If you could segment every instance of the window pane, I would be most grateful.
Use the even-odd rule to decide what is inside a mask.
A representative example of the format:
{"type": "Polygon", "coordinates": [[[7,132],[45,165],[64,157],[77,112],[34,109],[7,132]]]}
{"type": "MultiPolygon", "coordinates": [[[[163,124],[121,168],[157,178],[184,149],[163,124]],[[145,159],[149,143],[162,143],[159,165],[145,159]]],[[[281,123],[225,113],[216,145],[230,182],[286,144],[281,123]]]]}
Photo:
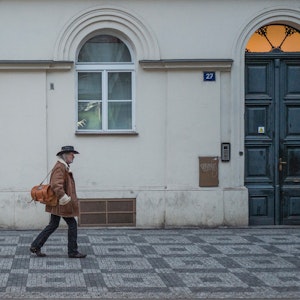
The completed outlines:
{"type": "Polygon", "coordinates": [[[108,100],[131,100],[132,98],[131,72],[113,72],[109,73],[108,74],[108,100]]]}
{"type": "Polygon", "coordinates": [[[300,31],[290,26],[286,25],[275,24],[271,24],[262,27],[257,30],[250,38],[246,47],[246,52],[292,52],[300,52],[300,31]]]}
{"type": "Polygon", "coordinates": [[[78,74],[78,100],[101,100],[102,98],[102,80],[101,73],[81,72],[79,73],[78,74]]]}
{"type": "Polygon", "coordinates": [[[108,105],[108,129],[132,129],[132,103],[130,102],[109,102],[108,105]]]}
{"type": "Polygon", "coordinates": [[[79,102],[78,105],[78,129],[102,130],[102,106],[101,102],[79,102]]]}
{"type": "Polygon", "coordinates": [[[119,39],[115,37],[108,35],[99,35],[87,41],[80,50],[78,58],[78,62],[131,62],[131,56],[129,51],[126,45],[119,39]]]}

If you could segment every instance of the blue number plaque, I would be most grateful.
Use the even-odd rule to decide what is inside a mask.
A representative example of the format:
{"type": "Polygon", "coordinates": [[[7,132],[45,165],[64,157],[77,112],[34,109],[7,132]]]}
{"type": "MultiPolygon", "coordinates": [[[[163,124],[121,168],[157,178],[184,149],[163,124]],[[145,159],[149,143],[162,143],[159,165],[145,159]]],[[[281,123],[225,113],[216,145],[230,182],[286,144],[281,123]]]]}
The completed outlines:
{"type": "Polygon", "coordinates": [[[206,81],[216,81],[216,79],[215,72],[203,72],[203,80],[206,81]]]}

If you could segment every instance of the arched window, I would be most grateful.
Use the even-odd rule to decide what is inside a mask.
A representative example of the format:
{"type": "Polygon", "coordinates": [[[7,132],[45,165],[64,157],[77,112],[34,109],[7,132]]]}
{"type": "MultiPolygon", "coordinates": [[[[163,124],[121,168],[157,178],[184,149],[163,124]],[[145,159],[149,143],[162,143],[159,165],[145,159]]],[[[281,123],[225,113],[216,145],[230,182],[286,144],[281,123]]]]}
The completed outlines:
{"type": "Polygon", "coordinates": [[[277,24],[271,24],[262,27],[255,31],[255,32],[251,37],[246,47],[246,52],[300,52],[300,32],[296,29],[292,27],[287,25],[277,24]]]}
{"type": "Polygon", "coordinates": [[[76,66],[78,85],[77,93],[78,107],[77,131],[82,132],[93,132],[134,131],[134,94],[133,90],[134,80],[134,64],[129,50],[125,43],[115,36],[107,35],[98,35],[88,40],[82,47],[79,52],[76,66]]]}

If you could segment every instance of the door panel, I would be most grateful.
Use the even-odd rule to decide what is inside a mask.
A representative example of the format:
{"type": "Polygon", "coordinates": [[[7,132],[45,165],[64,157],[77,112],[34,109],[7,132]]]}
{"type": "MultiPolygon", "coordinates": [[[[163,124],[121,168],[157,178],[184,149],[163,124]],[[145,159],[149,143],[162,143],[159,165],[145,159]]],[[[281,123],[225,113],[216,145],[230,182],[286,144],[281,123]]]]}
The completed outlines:
{"type": "Polygon", "coordinates": [[[260,145],[252,145],[248,144],[246,152],[247,159],[246,170],[246,178],[247,182],[256,183],[272,183],[272,175],[270,171],[270,166],[272,163],[270,160],[270,152],[271,148],[272,148],[270,144],[260,145]]]}
{"type": "Polygon", "coordinates": [[[282,60],[281,65],[281,75],[283,83],[281,90],[280,115],[281,113],[280,132],[280,155],[285,164],[281,165],[280,178],[281,195],[282,207],[282,224],[300,224],[300,60],[282,60]]]}
{"type": "Polygon", "coordinates": [[[273,83],[274,65],[273,60],[248,60],[246,64],[245,75],[245,135],[245,183],[249,191],[249,202],[250,224],[274,224],[274,207],[273,203],[275,195],[274,184],[274,144],[273,140],[274,122],[274,97],[273,93],[274,87],[273,83]]]}
{"type": "Polygon", "coordinates": [[[270,81],[269,78],[271,74],[270,71],[272,68],[271,62],[265,61],[266,62],[254,63],[248,63],[246,73],[247,71],[246,82],[247,82],[246,89],[246,95],[253,95],[251,96],[257,95],[261,96],[263,95],[267,96],[268,94],[270,97],[270,91],[272,87],[269,86],[270,81]]]}
{"type": "Polygon", "coordinates": [[[300,224],[300,55],[252,55],[246,56],[245,79],[245,183],[249,191],[249,224],[300,224]]]}
{"type": "Polygon", "coordinates": [[[249,194],[249,213],[251,217],[250,222],[251,225],[266,225],[273,224],[274,220],[274,191],[273,187],[262,187],[258,188],[254,186],[248,186],[249,194]]]}

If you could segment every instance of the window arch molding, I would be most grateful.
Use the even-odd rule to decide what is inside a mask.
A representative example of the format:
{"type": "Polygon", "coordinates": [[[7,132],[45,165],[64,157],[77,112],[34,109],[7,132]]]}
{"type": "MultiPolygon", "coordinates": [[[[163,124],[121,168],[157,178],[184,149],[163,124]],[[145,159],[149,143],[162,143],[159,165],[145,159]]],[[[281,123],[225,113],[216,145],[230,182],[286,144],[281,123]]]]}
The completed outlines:
{"type": "Polygon", "coordinates": [[[78,53],[78,50],[88,38],[96,34],[98,32],[105,33],[123,37],[123,39],[130,43],[129,47],[135,51],[135,57],[137,60],[146,59],[160,59],[160,54],[157,40],[153,32],[140,17],[137,17],[127,10],[113,7],[96,7],[81,12],[73,17],[65,26],[61,32],[57,40],[54,51],[54,60],[66,60],[73,61],[78,53]]]}

